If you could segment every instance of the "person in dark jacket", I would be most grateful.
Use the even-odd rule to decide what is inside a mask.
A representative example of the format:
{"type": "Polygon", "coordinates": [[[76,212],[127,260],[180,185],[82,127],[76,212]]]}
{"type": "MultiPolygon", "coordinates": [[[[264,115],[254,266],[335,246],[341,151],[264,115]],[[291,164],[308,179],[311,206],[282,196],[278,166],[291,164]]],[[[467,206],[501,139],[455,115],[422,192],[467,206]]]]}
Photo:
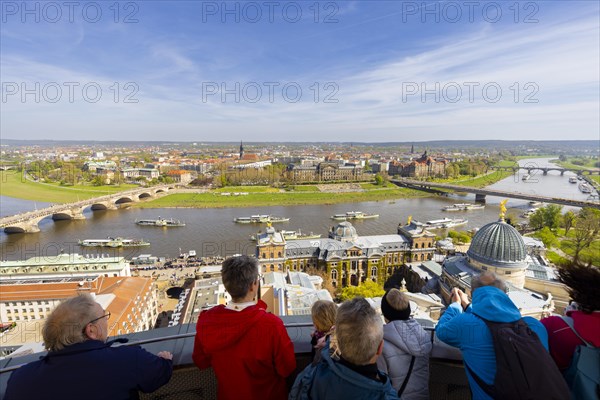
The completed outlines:
{"type": "Polygon", "coordinates": [[[339,307],[336,319],[336,334],[341,354],[339,360],[333,360],[330,356],[329,339],[326,346],[321,350],[321,360],[315,365],[311,364],[302,372],[297,377],[289,396],[289,400],[324,400],[333,399],[356,400],[387,400],[398,399],[396,391],[392,386],[389,377],[378,370],[376,362],[383,350],[383,326],[381,318],[364,298],[357,298],[345,302],[339,307]]]}
{"type": "Polygon", "coordinates": [[[256,300],[259,287],[258,261],[245,255],[225,260],[222,267],[222,277],[225,288],[233,299],[227,306],[221,305],[202,312],[198,319],[193,353],[192,357],[195,364],[201,369],[212,367],[217,378],[219,399],[264,399],[275,400],[287,398],[286,378],[297,368],[293,345],[280,318],[266,311],[267,306],[262,300],[256,300]]]}
{"type": "Polygon", "coordinates": [[[108,320],[110,316],[89,294],[83,294],[64,301],[56,307],[46,320],[42,332],[45,347],[50,351],[39,360],[25,365],[12,372],[8,382],[4,400],[31,399],[59,399],[63,400],[76,399],[97,400],[106,399],[137,399],[139,390],[146,393],[154,391],[168,382],[172,374],[172,354],[164,351],[154,355],[138,346],[124,346],[113,348],[110,342],[106,343],[108,332],[108,320]]]}

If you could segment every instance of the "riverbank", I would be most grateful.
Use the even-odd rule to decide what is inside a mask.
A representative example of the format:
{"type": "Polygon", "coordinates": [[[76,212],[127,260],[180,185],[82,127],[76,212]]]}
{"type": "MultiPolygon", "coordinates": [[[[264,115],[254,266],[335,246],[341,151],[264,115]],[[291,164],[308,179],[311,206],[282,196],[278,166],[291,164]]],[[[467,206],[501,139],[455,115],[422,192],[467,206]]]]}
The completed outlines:
{"type": "Polygon", "coordinates": [[[141,203],[137,203],[132,207],[147,208],[220,208],[266,206],[286,206],[346,203],[391,200],[409,198],[429,197],[431,194],[406,188],[390,187],[371,189],[363,189],[353,192],[341,192],[337,193],[313,191],[281,191],[275,192],[265,186],[265,192],[244,192],[242,196],[240,192],[245,191],[245,187],[237,187],[233,188],[222,189],[218,192],[198,193],[180,193],[172,194],[153,200],[141,203]]]}
{"type": "Polygon", "coordinates": [[[0,171],[0,195],[27,200],[38,201],[61,204],[74,202],[87,199],[101,196],[112,193],[128,190],[138,186],[129,184],[117,185],[93,186],[62,186],[55,184],[36,182],[23,178],[21,172],[11,170],[7,171],[0,171]]]}

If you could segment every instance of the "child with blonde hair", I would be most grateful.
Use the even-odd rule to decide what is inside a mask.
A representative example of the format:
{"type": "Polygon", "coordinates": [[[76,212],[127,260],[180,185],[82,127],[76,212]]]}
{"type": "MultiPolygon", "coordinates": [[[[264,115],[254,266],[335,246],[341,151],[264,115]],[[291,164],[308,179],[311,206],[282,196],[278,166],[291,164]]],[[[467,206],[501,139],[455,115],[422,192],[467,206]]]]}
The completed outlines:
{"type": "Polygon", "coordinates": [[[327,339],[330,338],[330,353],[335,356],[339,356],[337,346],[337,342],[335,338],[335,321],[337,313],[337,306],[334,302],[326,300],[318,300],[313,305],[311,309],[311,314],[315,330],[311,335],[312,354],[315,361],[320,360],[320,351],[326,344],[327,339]]]}

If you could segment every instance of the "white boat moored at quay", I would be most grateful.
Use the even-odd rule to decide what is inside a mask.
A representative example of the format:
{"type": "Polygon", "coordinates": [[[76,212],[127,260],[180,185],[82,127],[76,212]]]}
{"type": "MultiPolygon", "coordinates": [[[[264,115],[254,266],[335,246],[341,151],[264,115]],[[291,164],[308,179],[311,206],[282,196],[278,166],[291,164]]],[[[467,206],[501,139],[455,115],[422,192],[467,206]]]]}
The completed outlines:
{"type": "Polygon", "coordinates": [[[464,211],[477,210],[484,209],[485,205],[481,204],[463,203],[457,203],[452,205],[443,207],[442,210],[445,211],[464,211]]]}
{"type": "Polygon", "coordinates": [[[170,218],[161,218],[159,215],[158,219],[154,220],[150,219],[146,219],[136,220],[135,223],[139,225],[146,226],[172,227],[178,227],[185,226],[185,222],[177,220],[170,218]]]}
{"type": "Polygon", "coordinates": [[[374,218],[378,218],[380,214],[367,214],[361,211],[349,211],[343,214],[336,214],[332,216],[331,215],[331,219],[338,220],[358,220],[374,218]]]}
{"type": "Polygon", "coordinates": [[[287,222],[291,219],[284,217],[280,217],[268,215],[253,215],[249,217],[238,217],[234,218],[234,222],[243,224],[256,223],[270,223],[287,222]]]}
{"type": "Polygon", "coordinates": [[[78,243],[80,246],[87,247],[110,247],[114,248],[123,247],[134,247],[149,246],[150,242],[146,242],[142,239],[126,239],[119,237],[113,238],[109,237],[106,239],[93,239],[79,240],[78,243]]]}
{"type": "Polygon", "coordinates": [[[456,219],[444,218],[442,219],[432,220],[424,222],[424,227],[427,229],[437,229],[452,228],[452,227],[464,225],[468,223],[468,219],[456,219]]]}

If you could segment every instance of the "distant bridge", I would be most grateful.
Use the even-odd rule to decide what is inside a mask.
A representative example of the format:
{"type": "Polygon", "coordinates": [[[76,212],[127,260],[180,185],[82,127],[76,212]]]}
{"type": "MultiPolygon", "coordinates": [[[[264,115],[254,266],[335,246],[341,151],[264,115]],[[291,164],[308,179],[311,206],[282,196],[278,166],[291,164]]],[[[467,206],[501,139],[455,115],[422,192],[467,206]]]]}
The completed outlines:
{"type": "Polygon", "coordinates": [[[4,229],[5,233],[31,233],[40,231],[38,224],[41,220],[50,216],[55,220],[64,220],[85,219],[83,213],[84,209],[91,206],[91,210],[115,210],[124,204],[138,202],[147,199],[154,198],[162,193],[166,193],[170,190],[175,189],[176,185],[164,185],[145,188],[141,188],[115,193],[108,195],[67,204],[55,205],[38,210],[26,212],[11,216],[0,218],[0,229],[4,229]]]}
{"type": "Polygon", "coordinates": [[[550,171],[558,171],[562,175],[568,171],[575,173],[578,175],[600,175],[600,169],[571,169],[559,167],[545,167],[535,166],[531,163],[523,166],[491,166],[487,168],[489,169],[503,171],[512,171],[514,174],[520,170],[526,170],[529,175],[534,171],[542,171],[544,176],[550,171]]]}
{"type": "Polygon", "coordinates": [[[487,195],[502,197],[514,198],[532,201],[536,201],[578,207],[588,207],[600,209],[600,203],[543,196],[532,194],[528,194],[481,188],[475,188],[452,184],[430,182],[405,179],[394,179],[389,181],[397,185],[419,190],[434,191],[441,189],[472,193],[476,195],[476,201],[480,202],[484,202],[487,195]]]}

